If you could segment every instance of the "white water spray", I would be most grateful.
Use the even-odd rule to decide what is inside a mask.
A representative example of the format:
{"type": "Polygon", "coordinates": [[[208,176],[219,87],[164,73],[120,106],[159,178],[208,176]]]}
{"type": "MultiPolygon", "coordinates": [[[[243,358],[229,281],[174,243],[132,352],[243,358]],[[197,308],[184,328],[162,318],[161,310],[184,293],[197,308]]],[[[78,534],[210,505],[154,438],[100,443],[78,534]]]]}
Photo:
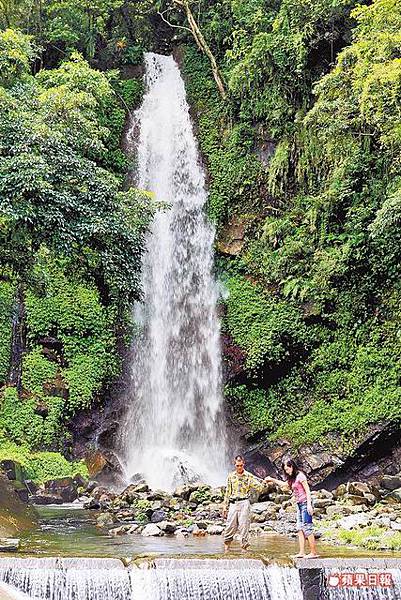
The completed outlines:
{"type": "Polygon", "coordinates": [[[145,55],[147,89],[141,108],[135,113],[130,132],[132,136],[139,129],[139,140],[136,145],[138,173],[137,186],[154,194],[156,200],[167,203],[169,208],[157,213],[148,237],[142,267],[143,302],[135,307],[135,320],[141,330],[134,342],[131,398],[127,416],[122,428],[122,450],[128,478],[140,472],[152,488],[172,489],[176,485],[194,478],[216,485],[223,483],[227,468],[224,420],[222,412],[220,331],[216,308],[219,293],[213,275],[213,248],[214,230],[205,217],[203,210],[206,200],[205,181],[199,158],[185,94],[185,87],[177,65],[172,57],[149,53],[145,55]]]}

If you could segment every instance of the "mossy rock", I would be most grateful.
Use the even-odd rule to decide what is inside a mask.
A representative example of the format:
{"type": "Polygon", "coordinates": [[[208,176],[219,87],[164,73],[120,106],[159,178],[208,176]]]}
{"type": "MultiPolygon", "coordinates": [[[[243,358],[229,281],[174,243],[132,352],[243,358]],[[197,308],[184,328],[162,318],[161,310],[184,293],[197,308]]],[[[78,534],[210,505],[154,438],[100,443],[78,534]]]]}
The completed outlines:
{"type": "Polygon", "coordinates": [[[14,537],[26,530],[34,527],[36,520],[36,514],[33,508],[29,507],[20,500],[9,481],[4,476],[0,476],[0,537],[14,537]]]}

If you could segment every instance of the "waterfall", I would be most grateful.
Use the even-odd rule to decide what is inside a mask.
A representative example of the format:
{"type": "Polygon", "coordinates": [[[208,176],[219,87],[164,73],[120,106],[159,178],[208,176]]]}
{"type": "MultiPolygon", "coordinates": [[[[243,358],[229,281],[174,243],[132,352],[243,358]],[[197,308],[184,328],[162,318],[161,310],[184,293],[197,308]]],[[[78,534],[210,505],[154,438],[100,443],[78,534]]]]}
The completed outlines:
{"type": "Polygon", "coordinates": [[[19,591],[25,593],[30,599],[39,600],[130,600],[130,588],[129,575],[122,562],[116,559],[78,559],[48,558],[30,559],[0,558],[0,581],[5,583],[19,591]]]}
{"type": "Polygon", "coordinates": [[[303,600],[298,573],[295,568],[281,567],[273,565],[266,568],[261,561],[245,559],[240,560],[202,559],[179,560],[175,559],[166,560],[158,559],[155,562],[156,569],[146,570],[135,569],[131,571],[132,593],[133,599],[150,600],[303,600]]]}
{"type": "Polygon", "coordinates": [[[272,564],[267,566],[259,559],[157,559],[125,567],[121,561],[116,559],[72,558],[16,558],[0,557],[0,598],[7,600],[401,600],[401,572],[398,566],[379,568],[380,559],[371,561],[377,566],[368,568],[351,567],[325,568],[320,562],[302,569],[272,564]],[[379,585],[344,587],[335,582],[336,575],[348,577],[352,574],[364,575],[391,575],[393,586],[388,588],[379,585]]]}
{"type": "Polygon", "coordinates": [[[166,206],[156,214],[147,239],[142,265],[141,280],[144,300],[135,306],[134,319],[138,329],[134,342],[132,356],[132,381],[126,418],[121,428],[120,448],[128,480],[139,472],[152,488],[170,489],[185,481],[200,480],[214,485],[223,484],[227,468],[224,420],[222,410],[220,332],[216,310],[218,291],[213,275],[213,250],[214,230],[204,215],[204,206],[207,198],[204,175],[200,162],[186,98],[184,83],[173,57],[147,53],[145,57],[146,75],[146,91],[141,108],[133,116],[129,134],[137,167],[136,187],[152,193],[155,199],[166,206]]]}
{"type": "Polygon", "coordinates": [[[220,560],[216,559],[156,560],[146,568],[131,567],[126,569],[121,561],[113,559],[26,559],[0,558],[0,582],[7,584],[7,588],[16,592],[10,595],[10,599],[39,600],[303,600],[297,568],[273,566],[265,567],[260,560],[220,560]]]}

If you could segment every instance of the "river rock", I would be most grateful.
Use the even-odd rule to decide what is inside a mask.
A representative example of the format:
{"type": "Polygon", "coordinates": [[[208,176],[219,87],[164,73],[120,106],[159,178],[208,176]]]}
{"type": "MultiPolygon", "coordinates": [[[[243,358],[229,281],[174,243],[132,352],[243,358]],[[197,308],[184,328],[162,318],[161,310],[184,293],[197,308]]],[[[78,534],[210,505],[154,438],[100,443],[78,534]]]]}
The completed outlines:
{"type": "Polygon", "coordinates": [[[151,524],[146,525],[143,530],[141,534],[142,536],[146,537],[157,536],[161,536],[163,535],[163,531],[155,524],[153,523],[149,523],[151,524]]]}
{"type": "Polygon", "coordinates": [[[170,521],[162,521],[158,523],[157,524],[158,528],[166,534],[173,534],[177,529],[177,525],[174,523],[170,521]]]}
{"type": "Polygon", "coordinates": [[[59,495],[47,493],[41,491],[41,492],[37,494],[30,497],[30,502],[37,505],[42,505],[63,504],[63,498],[59,495]]]}
{"type": "Polygon", "coordinates": [[[224,527],[220,525],[209,525],[206,530],[208,534],[213,535],[220,535],[223,533],[224,529],[224,527]]]}
{"type": "Polygon", "coordinates": [[[100,509],[100,503],[97,499],[93,498],[92,497],[89,501],[84,503],[83,507],[84,509],[95,510],[100,509]]]}
{"type": "Polygon", "coordinates": [[[344,496],[344,500],[345,500],[349,503],[353,504],[354,506],[361,505],[365,505],[365,506],[369,503],[367,499],[363,496],[346,493],[344,496]]]}
{"type": "Polygon", "coordinates": [[[150,519],[152,523],[157,523],[165,521],[167,517],[167,513],[165,511],[161,510],[155,510],[152,514],[150,519]]]}
{"type": "Polygon", "coordinates": [[[336,515],[341,515],[346,516],[350,514],[351,514],[351,510],[349,506],[338,504],[333,504],[335,505],[331,505],[326,508],[326,513],[329,518],[332,517],[336,515]]]}
{"type": "Polygon", "coordinates": [[[200,486],[202,484],[186,484],[184,485],[179,486],[174,490],[173,495],[175,496],[183,499],[188,501],[192,492],[196,491],[200,486]]]}
{"type": "Polygon", "coordinates": [[[97,527],[103,528],[113,524],[114,523],[114,519],[112,514],[107,512],[101,514],[97,517],[96,522],[97,527]]]}
{"type": "Polygon", "coordinates": [[[384,489],[389,490],[395,490],[399,488],[401,488],[401,475],[391,476],[393,475],[384,475],[381,481],[381,485],[384,489]]]}
{"type": "Polygon", "coordinates": [[[130,528],[130,526],[128,525],[123,525],[112,529],[110,529],[109,533],[115,536],[125,535],[130,528]]]}
{"type": "Polygon", "coordinates": [[[20,544],[20,539],[16,538],[0,538],[0,552],[15,552],[19,550],[20,544]]]}
{"type": "Polygon", "coordinates": [[[318,509],[325,509],[330,506],[334,504],[334,501],[328,498],[316,498],[314,501],[314,507],[318,509]]]}
{"type": "Polygon", "coordinates": [[[259,514],[263,513],[267,511],[273,506],[275,506],[272,502],[266,501],[268,502],[263,502],[255,503],[251,505],[251,512],[254,513],[259,514]]]}
{"type": "Polygon", "coordinates": [[[344,496],[347,490],[346,491],[346,486],[345,484],[341,484],[333,491],[333,495],[335,499],[336,499],[340,498],[344,496]]]}
{"type": "Polygon", "coordinates": [[[346,491],[348,494],[362,496],[367,493],[370,493],[370,487],[366,483],[358,482],[348,482],[346,486],[346,491]]]}
{"type": "Polygon", "coordinates": [[[347,530],[351,530],[360,527],[364,527],[369,525],[371,521],[367,515],[363,514],[356,514],[354,515],[350,515],[341,519],[338,523],[339,527],[347,530]]]}
{"type": "Polygon", "coordinates": [[[397,502],[401,502],[401,486],[398,490],[398,488],[393,490],[385,499],[390,498],[397,502]]]}

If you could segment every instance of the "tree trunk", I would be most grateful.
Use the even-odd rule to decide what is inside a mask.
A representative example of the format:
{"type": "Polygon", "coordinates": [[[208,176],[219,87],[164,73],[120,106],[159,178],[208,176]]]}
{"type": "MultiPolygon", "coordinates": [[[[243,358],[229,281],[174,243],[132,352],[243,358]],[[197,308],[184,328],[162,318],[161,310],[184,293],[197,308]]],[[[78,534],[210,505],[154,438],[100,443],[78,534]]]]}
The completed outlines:
{"type": "Polygon", "coordinates": [[[223,79],[214,56],[201,31],[191,11],[188,0],[173,0],[174,3],[184,8],[189,26],[198,47],[208,58],[211,64],[212,72],[220,94],[224,100],[227,96],[223,79]]]}

